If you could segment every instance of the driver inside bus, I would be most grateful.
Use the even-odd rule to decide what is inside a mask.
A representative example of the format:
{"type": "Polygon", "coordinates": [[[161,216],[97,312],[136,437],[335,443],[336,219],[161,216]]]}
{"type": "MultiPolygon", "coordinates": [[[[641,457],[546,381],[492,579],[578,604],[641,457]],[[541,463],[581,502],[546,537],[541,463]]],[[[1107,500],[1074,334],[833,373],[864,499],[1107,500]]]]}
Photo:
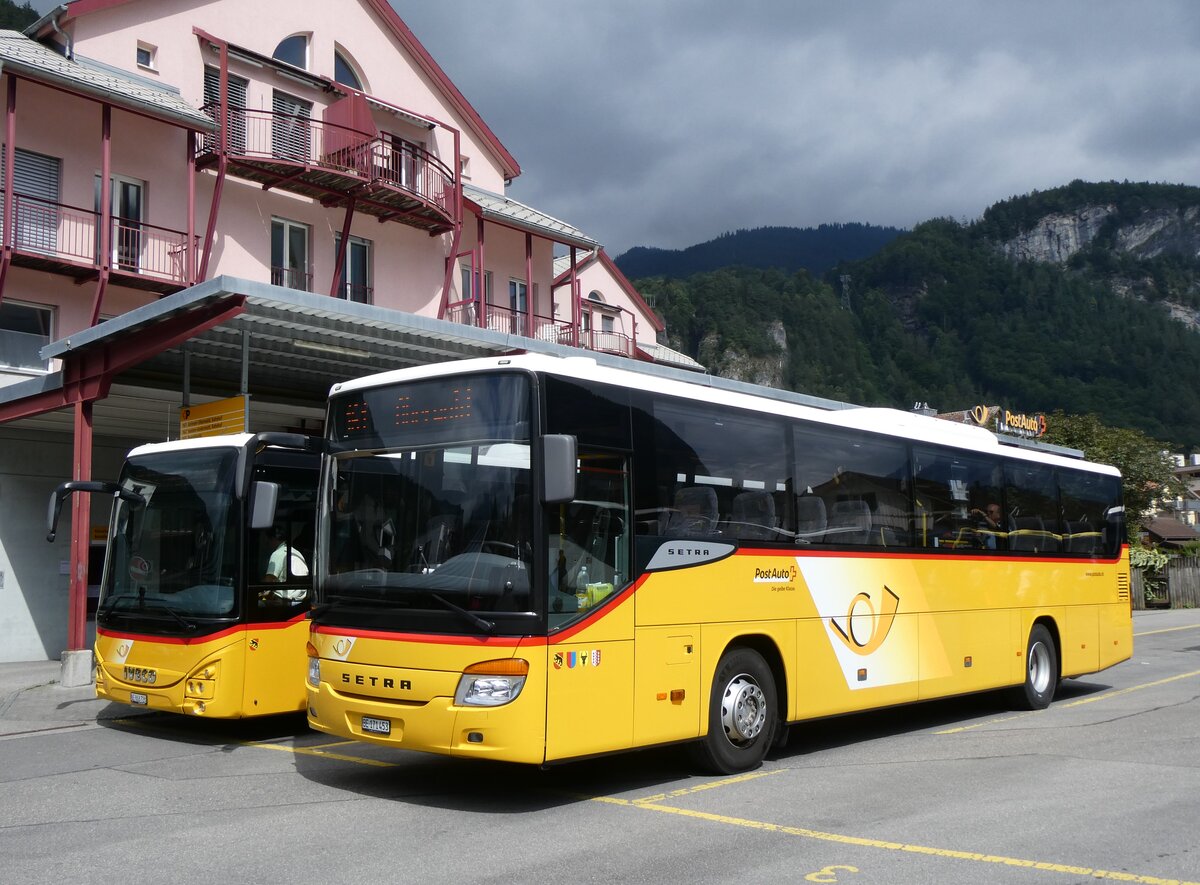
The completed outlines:
{"type": "MultiPolygon", "coordinates": [[[[284,583],[290,578],[306,577],[310,574],[302,552],[288,542],[286,530],[281,526],[276,524],[270,531],[269,540],[275,547],[269,558],[266,572],[262,580],[267,583],[284,583]]],[[[288,601],[299,601],[307,596],[307,587],[294,588],[280,588],[269,591],[271,597],[288,601]]]]}

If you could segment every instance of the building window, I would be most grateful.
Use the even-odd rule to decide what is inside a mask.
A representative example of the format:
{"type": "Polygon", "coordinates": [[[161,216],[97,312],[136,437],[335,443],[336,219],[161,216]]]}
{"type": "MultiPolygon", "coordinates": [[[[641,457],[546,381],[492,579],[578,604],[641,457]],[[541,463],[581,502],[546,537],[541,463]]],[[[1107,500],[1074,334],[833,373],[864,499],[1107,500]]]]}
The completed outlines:
{"type": "Polygon", "coordinates": [[[39,371],[49,371],[48,361],[40,359],[39,350],[50,342],[53,312],[50,308],[22,304],[7,300],[0,302],[0,368],[39,371]]]}
{"type": "MultiPolygon", "coordinates": [[[[352,302],[367,304],[373,304],[373,288],[371,282],[371,265],[372,245],[369,240],[351,236],[348,240],[343,268],[336,296],[352,302]]],[[[335,238],[335,259],[341,240],[341,233],[336,233],[335,238]]]]}
{"type": "Polygon", "coordinates": [[[274,59],[296,67],[308,70],[308,37],[304,35],[294,35],[286,38],[278,44],[272,55],[274,59]]]}
{"type": "MultiPolygon", "coordinates": [[[[461,270],[462,301],[478,301],[479,279],[479,272],[475,271],[475,285],[472,287],[472,274],[470,265],[464,265],[461,270]]],[[[488,303],[492,303],[492,271],[486,271],[483,276],[484,300],[488,303]]]]}
{"type": "Polygon", "coordinates": [[[334,58],[334,78],[336,82],[349,86],[362,92],[362,84],[360,78],[346,57],[339,51],[335,49],[334,58]]]}
{"type": "Polygon", "coordinates": [[[272,218],[271,256],[271,283],[303,291],[311,291],[311,276],[308,265],[309,227],[305,225],[281,218],[272,218]]]}
{"type": "MultiPolygon", "coordinates": [[[[16,148],[15,152],[14,181],[16,224],[15,246],[20,251],[57,253],[60,216],[59,197],[61,174],[61,159],[16,148]]],[[[7,152],[0,148],[0,179],[4,175],[7,152]]]]}
{"type": "Polygon", "coordinates": [[[138,41],[136,52],[136,62],[138,67],[150,70],[156,70],[156,59],[157,47],[143,42],[138,41]]]}
{"type": "MultiPolygon", "coordinates": [[[[142,247],[142,226],[145,216],[145,182],[113,174],[110,180],[110,209],[112,222],[111,261],[121,270],[136,271],[140,268],[142,247]]],[[[98,219],[101,212],[101,178],[97,174],[94,178],[94,206],[98,219]]],[[[99,256],[99,229],[96,235],[96,251],[99,256]]]]}
{"type": "Polygon", "coordinates": [[[459,162],[459,172],[461,177],[467,179],[471,179],[470,164],[470,157],[460,157],[459,162]]]}

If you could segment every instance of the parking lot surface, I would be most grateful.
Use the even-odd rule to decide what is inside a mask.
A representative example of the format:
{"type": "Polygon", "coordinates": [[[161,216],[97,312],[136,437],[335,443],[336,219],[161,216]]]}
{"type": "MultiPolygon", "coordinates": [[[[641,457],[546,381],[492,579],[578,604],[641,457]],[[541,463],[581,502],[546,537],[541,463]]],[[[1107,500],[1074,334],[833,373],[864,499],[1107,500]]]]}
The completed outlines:
{"type": "Polygon", "coordinates": [[[1200,753],[1196,738],[1200,684],[1200,610],[1136,613],[1134,659],[1102,673],[1065,683],[1048,711],[1016,713],[995,693],[796,725],[786,748],[773,753],[759,771],[720,779],[696,772],[683,748],[664,748],[539,769],[398,752],[309,732],[300,716],[227,724],[138,711],[93,699],[89,689],[63,689],[52,682],[55,665],[0,665],[0,880],[9,883],[58,881],[457,882],[696,882],[953,883],[1200,882],[1200,753]]]}

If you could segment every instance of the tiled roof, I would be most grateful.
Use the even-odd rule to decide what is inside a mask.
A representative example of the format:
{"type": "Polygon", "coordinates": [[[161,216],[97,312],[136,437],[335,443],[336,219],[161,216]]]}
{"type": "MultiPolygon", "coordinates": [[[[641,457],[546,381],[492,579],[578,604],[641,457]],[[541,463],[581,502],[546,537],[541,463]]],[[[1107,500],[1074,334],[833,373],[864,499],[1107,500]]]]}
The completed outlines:
{"type": "Polygon", "coordinates": [[[189,104],[177,91],[93,60],[78,57],[70,59],[14,30],[0,30],[0,65],[3,69],[49,85],[57,85],[114,105],[170,121],[194,130],[210,131],[215,128],[212,119],[189,104]]]}
{"type": "Polygon", "coordinates": [[[505,196],[497,194],[469,184],[463,184],[463,194],[466,199],[477,205],[485,218],[492,218],[519,228],[544,235],[555,241],[587,249],[597,248],[599,243],[571,225],[505,196]]]}

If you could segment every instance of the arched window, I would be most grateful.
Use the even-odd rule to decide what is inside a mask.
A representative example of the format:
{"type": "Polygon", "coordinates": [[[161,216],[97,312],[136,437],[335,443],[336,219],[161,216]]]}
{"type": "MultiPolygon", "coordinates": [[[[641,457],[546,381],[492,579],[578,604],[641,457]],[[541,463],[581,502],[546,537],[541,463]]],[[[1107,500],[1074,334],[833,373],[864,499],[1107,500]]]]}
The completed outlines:
{"type": "Polygon", "coordinates": [[[289,36],[279,43],[271,56],[275,59],[302,69],[308,69],[308,37],[301,34],[289,36]]]}
{"type": "Polygon", "coordinates": [[[602,294],[597,290],[592,290],[588,295],[588,299],[602,304],[606,302],[602,294]]]}
{"type": "Polygon", "coordinates": [[[345,56],[339,51],[335,50],[334,59],[334,78],[336,82],[349,86],[360,91],[363,89],[361,81],[354,68],[345,56]]]}

